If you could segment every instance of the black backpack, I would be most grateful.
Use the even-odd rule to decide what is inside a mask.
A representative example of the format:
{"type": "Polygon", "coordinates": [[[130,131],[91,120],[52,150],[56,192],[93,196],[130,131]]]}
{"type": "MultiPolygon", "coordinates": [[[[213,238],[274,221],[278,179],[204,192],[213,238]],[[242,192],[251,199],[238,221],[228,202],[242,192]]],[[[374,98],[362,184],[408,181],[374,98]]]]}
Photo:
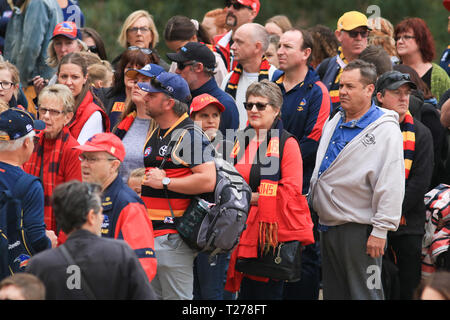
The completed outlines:
{"type": "Polygon", "coordinates": [[[23,217],[22,200],[24,195],[31,183],[39,178],[24,174],[17,181],[12,190],[8,189],[0,179],[0,281],[4,278],[12,275],[17,272],[23,272],[30,258],[34,253],[27,239],[26,232],[23,225],[23,217]]]}
{"type": "MultiPolygon", "coordinates": [[[[186,210],[182,217],[175,219],[176,228],[183,239],[190,247],[199,251],[212,253],[209,255],[213,257],[217,254],[231,251],[238,243],[241,233],[245,230],[248,212],[249,213],[252,190],[244,179],[234,167],[233,165],[216,155],[214,159],[216,170],[216,184],[214,192],[197,196],[192,200],[190,205],[186,210]]],[[[176,139],[172,139],[160,168],[163,168],[165,162],[171,153],[174,143],[172,143],[180,140],[181,136],[176,139]]],[[[204,135],[203,131],[199,128],[195,126],[193,127],[184,127],[184,134],[190,129],[200,132],[204,135]]],[[[172,207],[170,209],[173,217],[172,207]]]]}

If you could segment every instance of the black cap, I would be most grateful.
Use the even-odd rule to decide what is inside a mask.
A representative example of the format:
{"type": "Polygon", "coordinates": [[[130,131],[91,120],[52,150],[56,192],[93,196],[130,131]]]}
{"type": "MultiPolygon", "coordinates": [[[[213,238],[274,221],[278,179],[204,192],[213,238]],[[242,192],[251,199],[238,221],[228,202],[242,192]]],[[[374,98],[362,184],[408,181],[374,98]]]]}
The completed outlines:
{"type": "Polygon", "coordinates": [[[179,52],[175,53],[168,53],[167,56],[171,61],[178,62],[195,61],[203,63],[203,65],[209,69],[215,69],[216,65],[216,60],[214,54],[205,44],[198,42],[190,42],[180,48],[179,52]]]}
{"type": "Polygon", "coordinates": [[[398,72],[400,71],[388,71],[380,76],[377,81],[376,86],[376,93],[380,92],[385,89],[390,90],[395,90],[405,84],[409,85],[411,89],[416,89],[417,87],[415,83],[411,81],[409,74],[398,72]]]}
{"type": "Polygon", "coordinates": [[[1,113],[0,114],[0,131],[3,131],[7,133],[7,135],[0,135],[0,140],[4,141],[15,140],[25,136],[29,133],[34,130],[41,130],[45,129],[45,123],[40,120],[34,120],[31,115],[27,112],[23,110],[16,108],[11,108],[1,113]]]}

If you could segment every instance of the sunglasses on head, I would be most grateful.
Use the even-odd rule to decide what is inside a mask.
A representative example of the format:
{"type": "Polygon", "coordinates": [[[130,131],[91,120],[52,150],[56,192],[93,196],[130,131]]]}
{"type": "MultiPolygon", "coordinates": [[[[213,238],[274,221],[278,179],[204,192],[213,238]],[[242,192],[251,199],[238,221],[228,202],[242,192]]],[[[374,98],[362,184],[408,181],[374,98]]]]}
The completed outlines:
{"type": "Polygon", "coordinates": [[[369,34],[369,32],[368,30],[360,31],[356,31],[352,30],[350,31],[346,31],[352,39],[353,38],[357,38],[359,34],[363,38],[367,38],[369,34]]]}
{"type": "Polygon", "coordinates": [[[172,97],[172,91],[174,90],[169,90],[168,87],[164,86],[156,77],[152,77],[150,80],[150,82],[151,86],[157,89],[162,90],[168,95],[171,97],[172,97]]]}
{"type": "Polygon", "coordinates": [[[225,5],[227,8],[231,6],[236,10],[239,10],[243,8],[247,8],[248,9],[253,10],[252,7],[243,5],[235,1],[233,1],[227,0],[225,4],[225,5]]]}
{"type": "Polygon", "coordinates": [[[148,48],[142,48],[135,46],[131,46],[127,48],[129,49],[128,50],[134,51],[135,50],[139,50],[143,53],[148,55],[152,54],[152,50],[148,48]]]}
{"type": "Polygon", "coordinates": [[[255,106],[258,111],[262,111],[266,109],[267,105],[269,105],[269,103],[264,103],[258,102],[254,103],[250,102],[244,102],[244,108],[248,111],[252,110],[255,106]]]}

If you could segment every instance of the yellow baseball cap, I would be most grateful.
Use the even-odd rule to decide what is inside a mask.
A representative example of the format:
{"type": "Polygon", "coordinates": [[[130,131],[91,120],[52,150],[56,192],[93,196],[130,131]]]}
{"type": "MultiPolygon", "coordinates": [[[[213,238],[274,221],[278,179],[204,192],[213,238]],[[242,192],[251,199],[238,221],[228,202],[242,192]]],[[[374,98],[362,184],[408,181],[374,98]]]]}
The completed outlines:
{"type": "Polygon", "coordinates": [[[369,29],[368,21],[367,17],[363,14],[357,11],[350,11],[342,15],[338,21],[337,26],[337,30],[340,31],[342,30],[349,31],[362,26],[366,27],[369,29]]]}

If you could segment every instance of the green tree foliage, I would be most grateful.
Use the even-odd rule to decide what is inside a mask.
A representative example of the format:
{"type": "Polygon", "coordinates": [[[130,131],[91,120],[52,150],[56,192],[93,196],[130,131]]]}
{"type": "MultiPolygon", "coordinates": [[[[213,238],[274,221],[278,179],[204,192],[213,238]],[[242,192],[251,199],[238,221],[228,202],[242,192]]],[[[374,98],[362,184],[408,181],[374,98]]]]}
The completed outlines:
{"type": "MultiPolygon", "coordinates": [[[[406,17],[420,17],[426,21],[435,39],[438,59],[444,49],[449,43],[449,35],[447,31],[447,18],[450,14],[443,6],[441,0],[337,0],[329,1],[307,0],[284,0],[280,1],[270,0],[261,0],[261,10],[255,22],[263,24],[270,17],[279,14],[283,14],[289,17],[294,25],[307,28],[319,24],[326,25],[334,30],[338,19],[344,12],[354,10],[365,13],[369,17],[377,12],[367,12],[368,7],[373,5],[378,6],[380,15],[390,21],[394,26],[406,17]]],[[[86,18],[86,25],[95,29],[101,34],[106,46],[110,61],[123,50],[118,44],[117,39],[123,22],[129,14],[136,10],[145,9],[153,15],[160,37],[160,41],[157,48],[164,59],[167,49],[162,38],[165,25],[168,19],[175,15],[184,15],[201,21],[206,12],[215,8],[223,7],[225,1],[219,0],[193,0],[189,1],[171,0],[98,0],[94,2],[89,0],[78,0],[86,18]]]]}

